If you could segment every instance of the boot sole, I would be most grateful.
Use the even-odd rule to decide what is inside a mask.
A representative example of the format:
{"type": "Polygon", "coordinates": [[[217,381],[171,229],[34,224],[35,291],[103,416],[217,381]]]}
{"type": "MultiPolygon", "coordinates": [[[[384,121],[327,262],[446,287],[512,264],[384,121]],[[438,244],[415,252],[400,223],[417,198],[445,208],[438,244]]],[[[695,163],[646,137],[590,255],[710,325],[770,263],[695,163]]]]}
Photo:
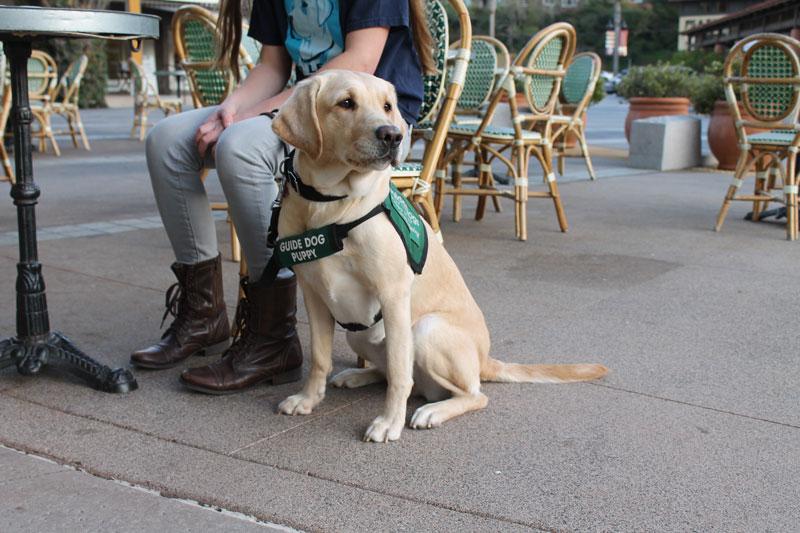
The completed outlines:
{"type": "Polygon", "coordinates": [[[235,394],[247,391],[264,384],[269,383],[274,386],[299,381],[302,377],[302,366],[294,369],[260,380],[247,387],[233,390],[215,389],[211,389],[193,384],[186,381],[181,377],[180,380],[183,385],[189,389],[194,391],[212,395],[218,395],[218,396],[235,394]]]}
{"type": "Polygon", "coordinates": [[[212,356],[222,354],[230,345],[230,339],[226,339],[226,340],[201,349],[194,352],[185,358],[174,362],[165,364],[143,363],[131,359],[131,364],[138,368],[153,370],[157,370],[173,368],[179,365],[187,359],[194,356],[212,356]]]}

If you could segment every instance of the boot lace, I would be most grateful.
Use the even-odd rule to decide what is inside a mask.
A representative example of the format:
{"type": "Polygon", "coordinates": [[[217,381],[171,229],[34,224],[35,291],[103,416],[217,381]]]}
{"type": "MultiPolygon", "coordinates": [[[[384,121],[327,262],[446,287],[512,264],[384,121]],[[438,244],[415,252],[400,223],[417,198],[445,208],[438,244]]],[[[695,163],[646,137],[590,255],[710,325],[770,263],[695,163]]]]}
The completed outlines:
{"type": "Polygon", "coordinates": [[[252,303],[248,300],[246,296],[242,296],[238,303],[236,310],[232,327],[232,343],[226,352],[226,356],[232,357],[234,361],[238,361],[248,354],[254,345],[255,338],[250,330],[248,324],[251,320],[252,314],[252,303]]]}
{"type": "Polygon", "coordinates": [[[165,310],[159,327],[163,327],[167,317],[171,316],[175,318],[163,335],[164,337],[172,331],[179,339],[189,324],[188,296],[178,281],[167,289],[165,300],[165,310]]]}

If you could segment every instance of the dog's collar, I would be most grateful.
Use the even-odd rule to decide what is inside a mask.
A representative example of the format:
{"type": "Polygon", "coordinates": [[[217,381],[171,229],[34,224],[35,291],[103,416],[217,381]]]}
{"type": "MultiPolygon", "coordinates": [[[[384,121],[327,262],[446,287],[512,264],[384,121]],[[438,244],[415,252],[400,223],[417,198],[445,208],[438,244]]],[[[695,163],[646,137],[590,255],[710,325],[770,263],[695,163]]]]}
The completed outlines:
{"type": "Polygon", "coordinates": [[[347,195],[342,196],[334,195],[327,195],[322,193],[312,186],[305,184],[295,170],[293,165],[293,161],[295,150],[287,151],[287,152],[282,164],[281,172],[286,178],[288,184],[304,199],[315,202],[331,202],[341,200],[347,198],[347,195]]]}

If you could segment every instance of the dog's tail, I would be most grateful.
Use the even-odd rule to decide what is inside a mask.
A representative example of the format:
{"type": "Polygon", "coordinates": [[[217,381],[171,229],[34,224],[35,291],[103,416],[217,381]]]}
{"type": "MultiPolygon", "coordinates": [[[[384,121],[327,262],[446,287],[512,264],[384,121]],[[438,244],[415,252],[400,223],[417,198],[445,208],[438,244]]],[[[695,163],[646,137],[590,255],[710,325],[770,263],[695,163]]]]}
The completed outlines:
{"type": "Polygon", "coordinates": [[[600,364],[527,364],[507,363],[490,358],[481,372],[481,381],[502,382],[549,383],[565,383],[587,381],[601,378],[608,373],[608,369],[600,364]]]}

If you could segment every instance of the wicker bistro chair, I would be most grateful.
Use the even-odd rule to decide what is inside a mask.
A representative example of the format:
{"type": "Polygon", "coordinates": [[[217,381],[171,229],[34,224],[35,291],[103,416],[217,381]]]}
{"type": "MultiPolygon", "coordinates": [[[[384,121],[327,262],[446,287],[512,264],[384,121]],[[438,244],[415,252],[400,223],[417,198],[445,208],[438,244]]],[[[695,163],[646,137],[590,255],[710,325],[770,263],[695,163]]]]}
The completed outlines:
{"type": "Polygon", "coordinates": [[[31,112],[38,125],[37,130],[32,132],[32,138],[38,138],[40,151],[45,153],[49,141],[56,155],[60,156],[60,149],[53,132],[51,118],[53,111],[52,104],[56,91],[58,79],[57,66],[54,59],[48,54],[40,50],[33,50],[28,62],[28,88],[31,112]]]}
{"type": "Polygon", "coordinates": [[[180,7],[173,17],[172,28],[177,56],[186,74],[194,106],[201,107],[220,104],[236,86],[233,73],[215,67],[215,53],[217,37],[216,16],[204,8],[189,5],[180,7]]]}
{"type": "MultiPolygon", "coordinates": [[[[526,208],[528,197],[549,198],[553,200],[561,232],[567,232],[568,226],[552,166],[552,126],[548,119],[554,114],[566,64],[573,55],[575,46],[575,29],[567,23],[556,23],[538,32],[518,54],[494,95],[480,125],[451,125],[449,133],[453,143],[445,161],[453,164],[453,187],[445,188],[444,174],[437,176],[437,207],[441,209],[444,194],[453,195],[456,210],[459,196],[488,196],[509,198],[515,201],[516,236],[521,240],[527,240],[526,208]],[[478,188],[467,188],[460,174],[460,165],[467,152],[473,152],[480,162],[478,188]],[[528,164],[531,156],[535,156],[543,170],[548,191],[528,191],[528,164]],[[514,180],[513,190],[499,189],[495,184],[491,164],[495,161],[502,163],[514,180]],[[507,97],[511,112],[513,127],[500,127],[491,124],[494,114],[503,96],[507,97]],[[522,79],[533,115],[522,115],[518,110],[515,97],[515,78],[522,79]],[[545,123],[544,133],[523,129],[522,124],[525,120],[533,122],[539,120],[545,123]]],[[[476,219],[481,219],[486,201],[479,203],[476,219]]],[[[458,219],[460,213],[454,209],[454,219],[458,219]]]]}
{"type": "Polygon", "coordinates": [[[732,201],[753,202],[753,220],[757,222],[763,209],[771,202],[784,203],[786,208],[786,234],[788,240],[796,240],[798,233],[798,193],[797,156],[800,149],[800,125],[797,120],[800,109],[800,42],[784,35],[766,33],[747,37],[736,44],[726,58],[723,73],[726,97],[734,118],[740,152],[732,183],[729,187],[716,221],[715,231],[720,231],[732,201]],[[738,191],[751,168],[755,169],[755,189],[753,195],[739,195],[738,191]],[[764,133],[747,134],[746,127],[766,128],[772,130],[764,133]],[[754,120],[743,120],[739,107],[739,100],[745,111],[752,116],[754,120]],[[777,178],[783,183],[781,188],[776,187],[777,178]],[[785,171],[782,165],[785,160],[785,171]]]}
{"type": "MultiPolygon", "coordinates": [[[[441,234],[438,217],[434,205],[431,186],[435,176],[444,175],[443,153],[449,127],[454,116],[458,100],[463,88],[470,56],[470,45],[452,50],[453,64],[451,75],[446,77],[446,59],[448,55],[448,27],[447,14],[442,4],[437,0],[428,0],[427,5],[427,13],[435,48],[434,57],[437,67],[437,73],[424,75],[424,96],[418,119],[419,128],[414,131],[422,131],[426,142],[422,163],[407,163],[394,168],[392,174],[392,182],[405,194],[427,219],[437,237],[441,240],[441,234]]],[[[468,11],[462,0],[448,0],[449,5],[458,17],[461,42],[471,43],[471,24],[468,11]]]]}
{"type": "Polygon", "coordinates": [[[66,119],[68,126],[68,131],[76,148],[78,147],[78,135],[85,150],[90,150],[90,146],[84,129],[79,110],[79,95],[81,82],[88,64],[88,57],[83,54],[69,65],[64,75],[60,79],[52,98],[51,111],[59,114],[66,119]]]}
{"type": "Polygon", "coordinates": [[[424,86],[423,99],[418,115],[416,124],[411,133],[411,148],[407,162],[414,161],[411,153],[416,142],[421,140],[425,143],[432,138],[436,115],[444,93],[447,74],[449,30],[447,20],[447,14],[442,2],[430,0],[426,4],[426,12],[430,32],[434,45],[432,57],[435,63],[435,72],[423,73],[423,82],[424,86]]]}
{"type": "Polygon", "coordinates": [[[0,163],[2,166],[4,174],[0,177],[0,181],[8,181],[13,185],[15,182],[15,178],[8,153],[5,148],[4,141],[4,134],[10,113],[12,99],[10,81],[6,75],[5,56],[3,50],[2,43],[0,43],[0,163]]]}
{"type": "MultiPolygon", "coordinates": [[[[235,79],[232,72],[215,68],[215,49],[217,37],[216,16],[209,11],[199,6],[180,6],[173,17],[172,29],[176,52],[181,66],[186,73],[193,103],[196,108],[220,104],[235,87],[235,79]]],[[[232,257],[233,261],[240,262],[240,271],[245,272],[245,266],[242,260],[241,250],[235,228],[228,217],[230,229],[232,257]]],[[[228,204],[224,202],[211,202],[211,209],[215,211],[228,211],[228,204]]],[[[206,173],[204,172],[201,179],[205,179],[206,173]]]]}
{"type": "Polygon", "coordinates": [[[182,101],[176,97],[163,97],[159,95],[157,89],[147,77],[143,67],[134,61],[130,61],[133,67],[132,71],[134,84],[134,114],[133,125],[131,131],[131,137],[136,136],[140,141],[144,140],[147,127],[148,115],[150,111],[157,109],[161,110],[167,116],[172,113],[180,113],[182,110],[182,101]]]}
{"type": "Polygon", "coordinates": [[[564,175],[564,166],[567,138],[571,133],[576,137],[581,150],[581,154],[586,164],[591,180],[596,178],[585,137],[584,124],[584,118],[592,97],[601,72],[602,64],[600,57],[591,51],[574,55],[568,67],[561,87],[559,114],[551,116],[551,122],[553,126],[552,136],[553,145],[558,155],[558,171],[560,175],[564,175]],[[570,115],[564,114],[568,106],[575,109],[570,115]]]}
{"type": "MultiPolygon", "coordinates": [[[[455,116],[452,124],[479,124],[494,91],[499,60],[497,50],[494,44],[489,41],[492,37],[474,36],[471,43],[470,58],[464,82],[464,86],[457,103],[455,116]]],[[[461,41],[456,41],[450,47],[458,50],[461,41]]]]}
{"type": "MultiPolygon", "coordinates": [[[[457,104],[456,112],[451,125],[480,124],[493,94],[498,89],[497,82],[505,77],[508,72],[510,64],[510,57],[507,49],[503,43],[493,37],[480,35],[472,38],[470,60],[467,71],[463,90],[457,104]]],[[[475,177],[465,177],[457,169],[462,184],[469,183],[475,184],[479,182],[480,163],[477,156],[473,162],[473,173],[475,177]]],[[[461,211],[460,196],[455,196],[454,201],[454,219],[459,220],[461,211]]],[[[492,199],[496,211],[501,211],[500,203],[497,197],[493,195],[492,199]]],[[[480,205],[479,211],[483,211],[486,197],[481,196],[478,201],[480,205]]],[[[457,41],[450,46],[458,49],[461,41],[457,41]]]]}

